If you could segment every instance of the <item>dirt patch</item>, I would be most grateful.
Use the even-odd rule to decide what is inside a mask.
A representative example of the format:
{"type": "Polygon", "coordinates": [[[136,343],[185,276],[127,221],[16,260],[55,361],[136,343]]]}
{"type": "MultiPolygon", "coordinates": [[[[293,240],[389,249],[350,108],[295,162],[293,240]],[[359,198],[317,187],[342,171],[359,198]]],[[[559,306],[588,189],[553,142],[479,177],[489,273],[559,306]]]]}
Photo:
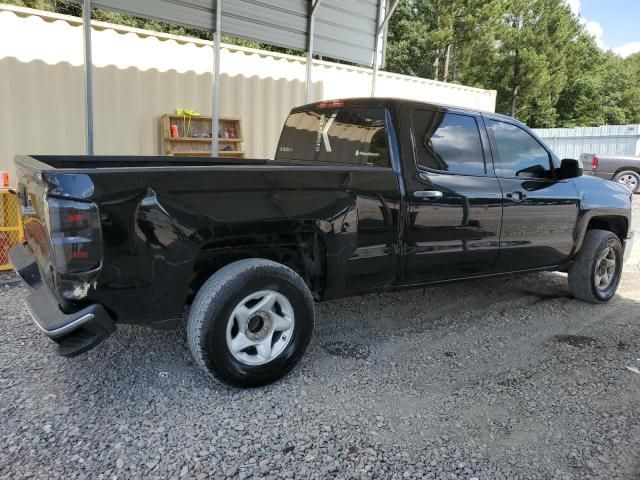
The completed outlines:
{"type": "Polygon", "coordinates": [[[367,346],[357,343],[349,343],[341,341],[337,341],[333,342],[330,342],[323,345],[323,349],[332,356],[336,356],[342,358],[347,358],[363,360],[368,358],[370,354],[370,350],[367,346]]]}
{"type": "Polygon", "coordinates": [[[568,344],[572,346],[581,348],[588,345],[592,345],[597,344],[597,340],[592,337],[581,335],[562,334],[554,336],[554,340],[558,343],[564,343],[568,344]]]}

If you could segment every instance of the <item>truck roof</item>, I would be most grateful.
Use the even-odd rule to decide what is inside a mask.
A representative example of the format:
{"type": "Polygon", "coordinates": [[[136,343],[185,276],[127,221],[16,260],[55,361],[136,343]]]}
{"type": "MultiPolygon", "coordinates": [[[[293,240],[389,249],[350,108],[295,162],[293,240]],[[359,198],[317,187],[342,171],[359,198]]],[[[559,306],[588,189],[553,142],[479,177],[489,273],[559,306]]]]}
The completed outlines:
{"type": "Polygon", "coordinates": [[[450,109],[460,111],[464,111],[472,114],[489,116],[493,118],[505,120],[523,125],[520,121],[509,116],[497,113],[458,106],[431,102],[425,102],[416,100],[393,97],[358,97],[350,98],[325,100],[299,106],[292,109],[291,113],[302,111],[315,109],[347,106],[386,107],[395,107],[405,105],[410,105],[435,108],[438,109],[450,109]]]}

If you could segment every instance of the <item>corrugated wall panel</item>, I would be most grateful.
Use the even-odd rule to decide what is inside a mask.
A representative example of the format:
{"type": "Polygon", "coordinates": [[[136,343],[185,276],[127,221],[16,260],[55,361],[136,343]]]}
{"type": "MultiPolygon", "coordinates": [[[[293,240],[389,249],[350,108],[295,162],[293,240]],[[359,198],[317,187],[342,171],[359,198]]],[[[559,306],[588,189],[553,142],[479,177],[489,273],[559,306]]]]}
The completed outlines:
{"type": "Polygon", "coordinates": [[[590,153],[604,155],[640,155],[640,124],[630,125],[609,125],[597,127],[556,128],[548,129],[536,129],[535,131],[554,151],[561,158],[577,158],[584,153],[590,153]]]}
{"type": "MultiPolygon", "coordinates": [[[[161,154],[159,116],[179,108],[195,109],[205,116],[211,113],[213,53],[209,42],[118,27],[95,22],[93,37],[94,55],[95,149],[97,154],[161,154]]],[[[18,153],[82,154],[85,150],[83,75],[80,19],[44,13],[25,15],[15,13],[34,11],[0,5],[0,82],[0,170],[10,170],[13,179],[13,156],[18,153]],[[11,41],[3,41],[5,32],[9,32],[11,41]]],[[[305,102],[305,58],[226,46],[222,52],[222,115],[241,117],[247,156],[268,158],[274,155],[282,124],[291,108],[305,102]]],[[[378,95],[395,96],[457,105],[493,111],[495,104],[495,92],[381,72],[378,84],[378,95]]],[[[313,98],[318,100],[369,95],[372,70],[316,61],[313,70],[313,98]]]]}

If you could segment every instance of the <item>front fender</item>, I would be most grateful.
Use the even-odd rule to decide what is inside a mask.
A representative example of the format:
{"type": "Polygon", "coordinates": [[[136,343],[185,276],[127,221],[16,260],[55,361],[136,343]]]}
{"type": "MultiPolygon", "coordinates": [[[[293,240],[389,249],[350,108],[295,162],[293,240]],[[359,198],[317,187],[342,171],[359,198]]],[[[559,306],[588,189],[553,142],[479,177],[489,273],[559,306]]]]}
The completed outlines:
{"type": "Polygon", "coordinates": [[[631,224],[632,194],[626,187],[610,181],[590,176],[583,176],[573,180],[579,194],[580,204],[576,238],[575,253],[579,251],[581,247],[590,222],[596,218],[617,219],[624,218],[626,225],[626,232],[621,241],[625,241],[629,234],[629,228],[631,224]]]}

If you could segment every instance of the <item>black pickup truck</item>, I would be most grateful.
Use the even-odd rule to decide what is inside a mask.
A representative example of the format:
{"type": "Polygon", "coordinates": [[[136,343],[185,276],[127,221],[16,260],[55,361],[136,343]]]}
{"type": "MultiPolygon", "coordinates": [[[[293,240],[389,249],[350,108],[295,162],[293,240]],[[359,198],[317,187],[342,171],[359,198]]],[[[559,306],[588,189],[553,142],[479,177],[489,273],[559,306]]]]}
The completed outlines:
{"type": "Polygon", "coordinates": [[[578,160],[560,160],[525,126],[509,117],[456,108],[401,100],[369,98],[322,102],[293,109],[285,123],[274,161],[147,157],[22,156],[16,157],[26,242],[11,249],[13,266],[33,290],[25,301],[39,329],[58,343],[59,354],[70,357],[91,349],[115,331],[117,323],[138,324],[163,329],[178,327],[187,312],[188,343],[197,363],[217,380],[243,387],[263,385],[281,377],[298,363],[310,340],[314,322],[314,302],[353,295],[427,285],[455,280],[543,270],[568,272],[569,288],[575,298],[593,303],[608,301],[618,288],[625,255],[631,250],[631,193],[626,187],[584,175],[578,160]]]}

